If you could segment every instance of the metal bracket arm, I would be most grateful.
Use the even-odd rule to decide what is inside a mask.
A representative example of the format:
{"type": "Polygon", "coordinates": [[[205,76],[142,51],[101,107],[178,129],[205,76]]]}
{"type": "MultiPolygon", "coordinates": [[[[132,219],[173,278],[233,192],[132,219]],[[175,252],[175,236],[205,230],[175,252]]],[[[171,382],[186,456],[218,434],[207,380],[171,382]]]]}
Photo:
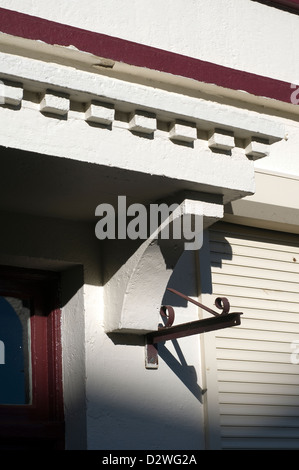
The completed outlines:
{"type": "Polygon", "coordinates": [[[174,319],[174,309],[170,306],[163,306],[160,311],[161,315],[167,317],[167,321],[165,325],[157,330],[146,334],[146,368],[155,369],[158,367],[158,343],[164,341],[173,340],[179,338],[207,332],[235,326],[242,324],[240,318],[241,312],[229,313],[230,305],[226,298],[217,298],[215,302],[216,307],[223,310],[220,314],[179,292],[169,288],[168,290],[178,295],[204,309],[215,316],[212,317],[172,326],[174,319]]]}
{"type": "Polygon", "coordinates": [[[241,322],[240,317],[241,313],[232,313],[224,316],[214,317],[181,324],[167,328],[164,328],[157,331],[151,332],[146,335],[147,344],[154,344],[162,341],[166,341],[197,334],[201,334],[207,332],[229,327],[240,325],[241,322]]]}

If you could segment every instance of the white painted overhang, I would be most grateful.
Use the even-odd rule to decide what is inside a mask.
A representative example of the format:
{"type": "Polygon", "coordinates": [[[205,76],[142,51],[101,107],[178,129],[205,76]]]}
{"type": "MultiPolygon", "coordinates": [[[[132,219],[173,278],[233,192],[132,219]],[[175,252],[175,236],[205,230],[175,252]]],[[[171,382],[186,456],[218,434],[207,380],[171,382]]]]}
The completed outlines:
{"type": "MultiPolygon", "coordinates": [[[[158,84],[141,83],[124,76],[114,77],[71,66],[9,52],[0,52],[0,95],[2,99],[0,106],[1,129],[0,144],[4,153],[20,151],[21,155],[14,157],[24,162],[28,153],[28,165],[35,166],[34,162],[40,158],[41,175],[46,175],[41,162],[47,160],[50,169],[68,166],[69,174],[64,176],[71,195],[76,193],[81,178],[84,183],[78,206],[74,207],[74,200],[67,205],[63,197],[67,188],[58,188],[54,206],[50,201],[43,215],[65,217],[71,212],[73,218],[77,218],[79,209],[81,220],[93,220],[96,205],[111,199],[115,205],[117,195],[126,194],[133,201],[146,204],[158,200],[166,200],[171,195],[185,207],[187,201],[193,201],[194,207],[201,206],[205,228],[223,217],[223,205],[255,193],[254,160],[266,156],[272,145],[284,138],[285,132],[283,124],[272,116],[214,99],[158,84]],[[93,169],[98,178],[92,177],[96,187],[88,187],[93,169]],[[79,163],[82,171],[77,172],[79,163]]],[[[184,248],[184,240],[161,243],[150,238],[132,248],[132,256],[126,258],[122,265],[108,266],[112,273],[105,285],[105,328],[107,332],[124,332],[143,334],[157,327],[161,300],[171,273],[184,248]]],[[[40,215],[39,196],[44,191],[41,186],[37,195],[25,194],[23,201],[2,202],[1,209],[25,212],[29,210],[40,215]]],[[[113,254],[114,258],[124,251],[124,245],[118,245],[113,254]]],[[[53,171],[53,185],[59,186],[53,171]]],[[[39,169],[31,178],[38,177],[39,169]]],[[[60,183],[65,184],[63,175],[60,183]]]]}
{"type": "Polygon", "coordinates": [[[0,138],[0,145],[56,156],[121,168],[183,181],[194,184],[193,189],[222,193],[226,202],[254,192],[253,159],[267,155],[268,146],[284,138],[284,126],[278,121],[257,112],[197,97],[88,72],[71,67],[6,53],[0,53],[0,79],[5,83],[2,87],[6,102],[2,109],[2,132],[0,138]],[[144,158],[136,158],[133,148],[136,144],[144,158]],[[103,132],[103,126],[111,126],[113,133],[103,132]],[[150,138],[141,142],[139,133],[150,138]],[[59,129],[53,116],[60,118],[59,129]],[[32,139],[33,128],[40,130],[32,139]],[[128,148],[126,155],[120,149],[128,148]],[[231,156],[222,154],[230,151],[231,156]],[[22,129],[22,133],[13,130],[22,129]],[[178,149],[178,144],[185,144],[178,149]],[[139,124],[134,123],[138,117],[139,124]]]}

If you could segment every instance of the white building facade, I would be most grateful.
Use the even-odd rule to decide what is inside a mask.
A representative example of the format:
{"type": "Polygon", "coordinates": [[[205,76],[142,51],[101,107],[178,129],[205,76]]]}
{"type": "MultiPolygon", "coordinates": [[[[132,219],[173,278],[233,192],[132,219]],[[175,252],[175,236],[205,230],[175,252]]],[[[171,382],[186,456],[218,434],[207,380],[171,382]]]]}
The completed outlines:
{"type": "MultiPolygon", "coordinates": [[[[0,0],[0,108],[1,196],[0,303],[0,339],[3,351],[0,374],[5,372],[14,343],[23,351],[22,377],[2,375],[10,384],[0,397],[0,434],[4,448],[45,448],[125,450],[173,450],[298,448],[299,424],[299,373],[296,348],[299,343],[298,244],[299,134],[299,73],[297,56],[299,48],[299,5],[297,0],[260,2],[249,0],[170,2],[73,1],[71,6],[60,0],[45,3],[26,0],[0,0]],[[189,237],[182,233],[182,238],[128,237],[120,227],[127,208],[176,203],[179,218],[200,216],[203,236],[201,246],[185,250],[189,237]],[[146,337],[161,324],[160,307],[166,304],[175,308],[174,325],[212,317],[195,302],[216,310],[215,298],[228,297],[231,312],[242,312],[240,325],[158,343],[158,366],[152,370],[146,362],[146,337]],[[100,208],[112,207],[118,220],[113,239],[99,236],[96,227],[102,213],[100,208]],[[22,326],[19,340],[13,340],[7,319],[14,315],[22,326]],[[187,295],[195,304],[167,291],[168,286],[187,295]],[[24,388],[24,395],[11,399],[14,389],[24,388]]],[[[157,226],[158,233],[174,224],[171,216],[157,226]]]]}

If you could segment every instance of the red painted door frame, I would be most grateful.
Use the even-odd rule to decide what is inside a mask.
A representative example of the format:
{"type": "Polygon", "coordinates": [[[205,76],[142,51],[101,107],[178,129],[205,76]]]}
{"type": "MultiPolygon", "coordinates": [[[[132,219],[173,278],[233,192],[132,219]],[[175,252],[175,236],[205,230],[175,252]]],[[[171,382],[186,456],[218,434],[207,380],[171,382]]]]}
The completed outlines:
{"type": "Polygon", "coordinates": [[[62,379],[62,360],[60,323],[61,313],[58,296],[59,278],[55,273],[0,267],[0,295],[7,296],[14,296],[31,301],[31,316],[30,320],[31,334],[31,356],[32,378],[31,403],[27,405],[0,405],[0,449],[64,449],[64,425],[62,379]]]}

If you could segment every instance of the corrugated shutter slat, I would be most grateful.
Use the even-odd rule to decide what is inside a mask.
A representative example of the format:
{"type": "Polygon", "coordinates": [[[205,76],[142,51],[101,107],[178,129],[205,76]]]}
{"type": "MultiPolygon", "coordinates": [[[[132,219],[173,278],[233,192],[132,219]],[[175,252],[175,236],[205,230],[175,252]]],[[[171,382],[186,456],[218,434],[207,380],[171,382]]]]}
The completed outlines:
{"type": "Polygon", "coordinates": [[[241,326],[216,331],[216,358],[222,449],[299,449],[299,365],[292,358],[295,342],[299,342],[299,245],[293,237],[275,232],[256,230],[218,224],[210,230],[210,246],[213,296],[227,296],[231,305],[231,311],[242,311],[241,326]]]}

